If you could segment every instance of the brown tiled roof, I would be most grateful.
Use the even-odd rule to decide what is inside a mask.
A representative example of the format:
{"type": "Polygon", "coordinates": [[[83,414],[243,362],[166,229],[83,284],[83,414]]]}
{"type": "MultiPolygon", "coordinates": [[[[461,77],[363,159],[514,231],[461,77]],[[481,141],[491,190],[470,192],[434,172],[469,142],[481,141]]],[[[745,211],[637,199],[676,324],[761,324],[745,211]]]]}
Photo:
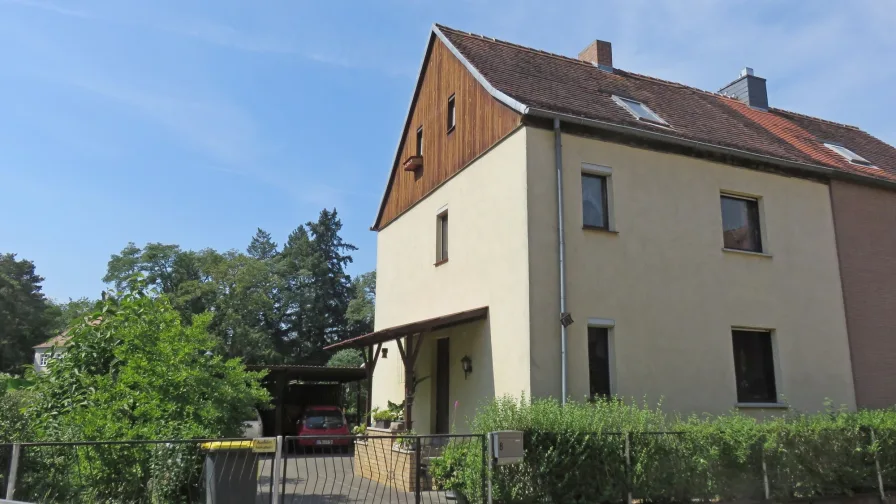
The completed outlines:
{"type": "Polygon", "coordinates": [[[40,344],[32,347],[36,349],[56,347],[64,347],[66,344],[69,338],[67,331],[64,332],[40,344]]]}
{"type": "Polygon", "coordinates": [[[436,25],[437,29],[454,48],[494,89],[527,107],[638,129],[793,162],[838,169],[844,172],[896,182],[896,148],[855,127],[772,108],[767,111],[754,109],[733,98],[683,85],[617,69],[607,72],[586,62],[436,25]],[[613,100],[613,95],[634,99],[647,105],[669,124],[669,128],[639,121],[613,100]],[[852,164],[824,146],[824,142],[840,143],[865,158],[878,168],[871,168],[852,164]]]}
{"type": "MultiPolygon", "coordinates": [[[[58,347],[64,347],[70,338],[69,329],[67,329],[60,334],[40,344],[33,347],[35,349],[58,347]]],[[[102,316],[87,322],[92,326],[96,326],[100,324],[102,320],[102,316]]]]}

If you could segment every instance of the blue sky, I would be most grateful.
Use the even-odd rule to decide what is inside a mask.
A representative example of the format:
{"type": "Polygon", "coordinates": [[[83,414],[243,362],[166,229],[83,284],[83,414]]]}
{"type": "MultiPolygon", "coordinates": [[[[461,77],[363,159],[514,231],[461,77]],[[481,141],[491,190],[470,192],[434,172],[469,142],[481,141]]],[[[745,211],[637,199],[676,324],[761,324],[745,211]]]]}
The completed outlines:
{"type": "Polygon", "coordinates": [[[49,296],[59,299],[100,294],[107,259],[130,241],[176,243],[185,248],[244,249],[257,226],[269,230],[280,244],[297,225],[315,218],[322,207],[336,207],[343,219],[345,239],[359,247],[350,271],[357,274],[375,268],[375,234],[369,231],[379,202],[432,22],[573,56],[595,38],[612,41],[618,67],[715,91],[748,65],[768,81],[770,105],[858,126],[891,144],[896,144],[896,64],[896,3],[888,0],[787,2],[755,0],[586,1],[476,0],[441,2],[390,0],[380,2],[260,1],[0,0],[0,252],[14,252],[35,262],[49,296]]]}

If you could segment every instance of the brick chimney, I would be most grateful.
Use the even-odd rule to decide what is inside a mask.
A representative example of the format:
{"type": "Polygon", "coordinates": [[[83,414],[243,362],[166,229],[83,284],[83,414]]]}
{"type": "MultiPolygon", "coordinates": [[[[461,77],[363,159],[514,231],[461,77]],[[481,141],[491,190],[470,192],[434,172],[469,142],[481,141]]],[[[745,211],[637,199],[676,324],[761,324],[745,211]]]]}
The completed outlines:
{"type": "Polygon", "coordinates": [[[596,40],[579,53],[578,58],[579,60],[591,63],[602,69],[612,71],[613,66],[612,55],[612,46],[610,42],[600,40],[596,40]]]}

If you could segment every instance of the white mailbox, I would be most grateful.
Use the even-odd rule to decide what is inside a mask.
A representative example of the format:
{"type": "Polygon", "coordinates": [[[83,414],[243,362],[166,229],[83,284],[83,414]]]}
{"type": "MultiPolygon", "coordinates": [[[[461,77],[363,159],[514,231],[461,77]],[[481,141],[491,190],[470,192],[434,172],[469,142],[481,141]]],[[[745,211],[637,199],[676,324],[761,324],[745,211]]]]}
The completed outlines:
{"type": "Polygon", "coordinates": [[[517,463],[521,462],[525,456],[523,437],[523,432],[519,431],[499,431],[491,433],[492,445],[492,454],[496,461],[497,465],[501,465],[517,463]]]}

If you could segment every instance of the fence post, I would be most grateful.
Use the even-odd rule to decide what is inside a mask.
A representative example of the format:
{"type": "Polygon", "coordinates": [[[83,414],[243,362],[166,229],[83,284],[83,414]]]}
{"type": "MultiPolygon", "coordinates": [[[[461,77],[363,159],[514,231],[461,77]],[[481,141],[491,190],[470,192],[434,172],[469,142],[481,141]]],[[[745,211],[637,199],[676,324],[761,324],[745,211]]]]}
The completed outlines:
{"type": "MultiPolygon", "coordinates": [[[[880,497],[882,502],[886,502],[886,496],[882,477],[877,449],[874,449],[873,453],[874,457],[876,473],[879,487],[880,497]]],[[[873,428],[869,428],[870,436],[872,443],[872,448],[876,443],[876,439],[873,428]]]]}
{"type": "Polygon", "coordinates": [[[487,472],[486,476],[487,480],[487,504],[492,504],[493,502],[492,474],[494,461],[493,446],[493,433],[491,432],[486,434],[487,454],[488,458],[487,463],[487,472]]]}
{"type": "Polygon", "coordinates": [[[764,490],[764,497],[766,501],[770,500],[770,489],[768,476],[767,471],[767,466],[765,456],[764,443],[760,440],[759,450],[760,448],[761,462],[762,471],[764,490]]]}
{"type": "Polygon", "coordinates": [[[419,435],[415,437],[415,456],[416,460],[415,471],[415,482],[414,486],[415,498],[415,504],[421,504],[421,480],[420,475],[422,468],[422,458],[421,439],[419,435]]]}
{"type": "Polygon", "coordinates": [[[279,504],[281,497],[280,493],[281,469],[281,459],[283,455],[283,436],[276,436],[276,446],[273,464],[273,478],[271,484],[271,504],[279,504]]]}
{"type": "Polygon", "coordinates": [[[15,487],[17,476],[18,466],[21,449],[21,445],[17,443],[12,445],[12,452],[11,456],[9,478],[7,484],[5,499],[12,500],[14,496],[15,487]]]}
{"type": "Polygon", "coordinates": [[[628,504],[632,504],[632,495],[633,477],[631,467],[631,432],[625,432],[625,442],[626,482],[627,489],[626,502],[628,504]]]}

